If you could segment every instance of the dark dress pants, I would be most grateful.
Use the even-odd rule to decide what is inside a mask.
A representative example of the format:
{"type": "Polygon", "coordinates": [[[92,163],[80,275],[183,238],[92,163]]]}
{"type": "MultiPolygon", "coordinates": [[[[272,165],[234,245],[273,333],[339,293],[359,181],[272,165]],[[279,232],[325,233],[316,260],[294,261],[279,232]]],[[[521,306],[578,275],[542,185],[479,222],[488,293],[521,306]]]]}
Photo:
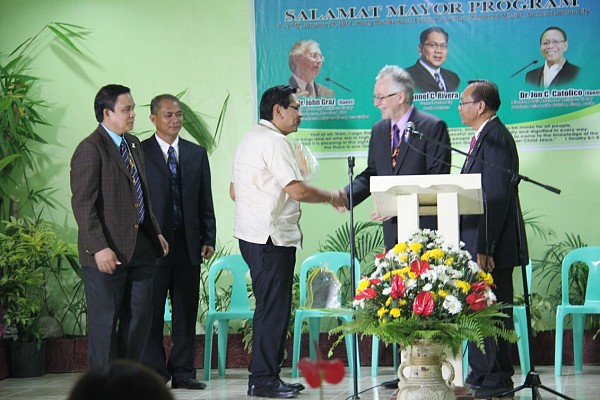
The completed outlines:
{"type": "Polygon", "coordinates": [[[88,329],[88,361],[90,369],[104,366],[116,358],[125,358],[142,362],[151,323],[152,287],[155,268],[155,249],[150,239],[141,228],[137,235],[135,248],[131,261],[126,264],[118,266],[112,275],[101,272],[95,267],[83,267],[83,276],[87,305],[88,329]]]}
{"type": "MultiPolygon", "coordinates": [[[[468,347],[469,355],[468,359],[471,370],[466,379],[467,383],[476,386],[482,386],[488,388],[505,388],[513,385],[512,378],[514,374],[514,370],[511,357],[511,343],[501,339],[497,342],[492,338],[485,338],[484,342],[485,354],[479,349],[475,343],[469,342],[468,347]]],[[[492,274],[496,288],[493,289],[498,301],[509,305],[513,303],[513,290],[512,277],[514,268],[495,268],[492,274]]],[[[502,311],[509,315],[510,319],[503,319],[505,326],[509,329],[513,329],[512,308],[506,308],[502,311]]]]}
{"type": "Polygon", "coordinates": [[[260,386],[279,378],[280,368],[283,358],[291,311],[292,287],[296,256],[296,247],[289,247],[275,246],[269,238],[266,244],[256,244],[239,240],[239,246],[242,255],[249,267],[256,304],[253,321],[253,347],[252,356],[249,367],[249,387],[253,385],[260,386]]]}
{"type": "Polygon", "coordinates": [[[194,366],[194,349],[199,298],[200,265],[191,265],[184,229],[177,229],[174,233],[174,238],[169,254],[159,262],[154,280],[152,326],[143,362],[155,370],[167,381],[171,379],[176,382],[180,382],[188,378],[196,378],[196,370],[194,366]],[[170,296],[172,309],[172,323],[171,333],[173,345],[168,361],[163,344],[164,310],[168,292],[170,296]]]}

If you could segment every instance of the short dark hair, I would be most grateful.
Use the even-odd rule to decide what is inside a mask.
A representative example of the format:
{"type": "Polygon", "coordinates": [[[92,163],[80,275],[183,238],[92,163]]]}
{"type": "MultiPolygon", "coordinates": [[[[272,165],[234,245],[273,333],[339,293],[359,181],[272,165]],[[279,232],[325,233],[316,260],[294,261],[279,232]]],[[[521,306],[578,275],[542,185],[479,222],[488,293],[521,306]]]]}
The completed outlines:
{"type": "Polygon", "coordinates": [[[123,359],[114,361],[103,367],[93,368],[81,376],[70,392],[68,400],[102,400],[106,399],[119,400],[149,399],[162,400],[173,400],[173,397],[159,375],[153,370],[138,362],[123,359]]]}
{"type": "Polygon", "coordinates": [[[277,85],[266,90],[261,97],[260,108],[260,118],[265,120],[272,121],[273,119],[273,107],[277,104],[285,108],[289,106],[291,102],[291,95],[296,93],[297,89],[288,85],[277,85]]]}
{"type": "Polygon", "coordinates": [[[159,111],[161,106],[160,103],[162,100],[170,100],[179,103],[179,99],[175,96],[170,94],[160,94],[162,95],[155,96],[152,100],[150,104],[150,107],[151,115],[156,115],[159,111]]]}
{"type": "Polygon", "coordinates": [[[469,80],[468,83],[469,85],[473,85],[474,89],[471,95],[473,101],[484,101],[484,102],[488,108],[494,111],[498,111],[501,104],[498,88],[496,84],[488,80],[485,79],[469,80]]]}
{"type": "Polygon", "coordinates": [[[544,34],[550,30],[556,30],[560,32],[563,36],[565,41],[567,41],[567,35],[565,31],[561,28],[556,26],[550,26],[544,30],[540,36],[540,44],[542,41],[542,37],[543,39],[544,34]]]}
{"type": "Polygon", "coordinates": [[[94,105],[95,115],[98,122],[103,122],[103,113],[104,109],[108,109],[114,112],[114,108],[117,98],[121,95],[126,93],[130,93],[130,88],[122,85],[114,84],[110,84],[101,88],[97,94],[94,101],[94,105]]]}
{"type": "Polygon", "coordinates": [[[423,45],[425,44],[428,38],[429,34],[433,33],[434,32],[440,33],[444,35],[447,41],[449,40],[449,36],[448,34],[443,28],[439,27],[430,27],[421,32],[420,37],[420,44],[423,45]]]}

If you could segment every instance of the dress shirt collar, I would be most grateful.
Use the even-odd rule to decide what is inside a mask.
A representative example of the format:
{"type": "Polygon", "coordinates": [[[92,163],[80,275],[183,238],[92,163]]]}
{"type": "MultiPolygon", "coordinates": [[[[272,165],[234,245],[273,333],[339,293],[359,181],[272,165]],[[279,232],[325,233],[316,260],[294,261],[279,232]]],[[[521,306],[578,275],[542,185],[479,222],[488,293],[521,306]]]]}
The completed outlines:
{"type": "MultiPolygon", "coordinates": [[[[409,109],[400,119],[396,120],[391,120],[391,126],[393,127],[394,124],[396,124],[399,130],[401,138],[404,136],[404,132],[407,124],[414,109],[414,105],[411,105],[409,109]]],[[[408,138],[404,138],[405,142],[408,138]]]]}
{"type": "Polygon", "coordinates": [[[543,85],[546,89],[552,81],[558,74],[561,70],[566,62],[566,60],[563,56],[560,61],[551,66],[548,65],[547,60],[544,65],[543,78],[543,85]]]}
{"type": "Polygon", "coordinates": [[[308,85],[312,86],[313,90],[312,94],[316,94],[315,86],[314,82],[310,83],[307,82],[302,79],[295,74],[293,74],[294,79],[295,79],[298,84],[298,87],[300,91],[306,91],[306,86],[308,85]]]}
{"type": "Polygon", "coordinates": [[[177,136],[172,144],[167,143],[155,134],[154,136],[160,147],[164,157],[165,157],[165,161],[167,160],[168,156],[168,150],[171,145],[174,148],[177,161],[179,161],[179,136],[177,136]]]}
{"type": "Polygon", "coordinates": [[[122,140],[126,140],[125,139],[124,135],[119,135],[115,133],[108,128],[103,124],[101,123],[102,126],[106,131],[117,147],[120,148],[122,140]]]}

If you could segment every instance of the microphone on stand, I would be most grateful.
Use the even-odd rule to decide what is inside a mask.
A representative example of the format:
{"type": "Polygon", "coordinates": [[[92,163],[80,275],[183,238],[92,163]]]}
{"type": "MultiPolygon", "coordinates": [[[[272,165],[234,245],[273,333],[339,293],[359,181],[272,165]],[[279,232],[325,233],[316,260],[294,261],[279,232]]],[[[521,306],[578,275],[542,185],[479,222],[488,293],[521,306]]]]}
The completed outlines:
{"type": "Polygon", "coordinates": [[[424,134],[423,133],[416,130],[414,122],[410,121],[408,121],[404,131],[405,136],[406,134],[408,139],[409,136],[414,136],[419,138],[420,139],[422,138],[424,134]]]}
{"type": "Polygon", "coordinates": [[[538,61],[536,58],[529,63],[511,75],[510,78],[514,77],[516,75],[522,71],[530,66],[538,63],[538,61]]]}
{"type": "Polygon", "coordinates": [[[351,92],[351,90],[337,82],[333,80],[329,77],[325,77],[325,80],[329,82],[331,82],[336,85],[345,90],[349,92],[351,92]]]}

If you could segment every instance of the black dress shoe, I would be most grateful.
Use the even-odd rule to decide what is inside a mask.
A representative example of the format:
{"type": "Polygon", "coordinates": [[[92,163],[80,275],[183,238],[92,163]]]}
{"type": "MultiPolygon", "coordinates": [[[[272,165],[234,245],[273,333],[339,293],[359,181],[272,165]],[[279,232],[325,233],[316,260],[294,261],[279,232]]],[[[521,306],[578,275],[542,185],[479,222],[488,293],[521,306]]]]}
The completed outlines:
{"type": "Polygon", "coordinates": [[[192,378],[186,378],[186,379],[179,381],[177,381],[173,380],[171,384],[171,388],[176,389],[180,388],[181,389],[186,389],[199,390],[204,389],[206,388],[206,384],[196,379],[192,378]]]}
{"type": "Polygon", "coordinates": [[[398,386],[399,380],[397,377],[396,379],[388,381],[383,382],[381,385],[386,388],[389,389],[398,389],[398,386]]]}
{"type": "Polygon", "coordinates": [[[279,382],[283,385],[298,391],[301,391],[305,389],[305,387],[303,384],[299,383],[287,383],[283,381],[283,380],[279,378],[279,382]]]}
{"type": "Polygon", "coordinates": [[[271,382],[263,385],[251,385],[246,393],[250,396],[272,398],[294,398],[299,395],[299,391],[292,388],[284,384],[279,380],[275,380],[271,382]]]}

